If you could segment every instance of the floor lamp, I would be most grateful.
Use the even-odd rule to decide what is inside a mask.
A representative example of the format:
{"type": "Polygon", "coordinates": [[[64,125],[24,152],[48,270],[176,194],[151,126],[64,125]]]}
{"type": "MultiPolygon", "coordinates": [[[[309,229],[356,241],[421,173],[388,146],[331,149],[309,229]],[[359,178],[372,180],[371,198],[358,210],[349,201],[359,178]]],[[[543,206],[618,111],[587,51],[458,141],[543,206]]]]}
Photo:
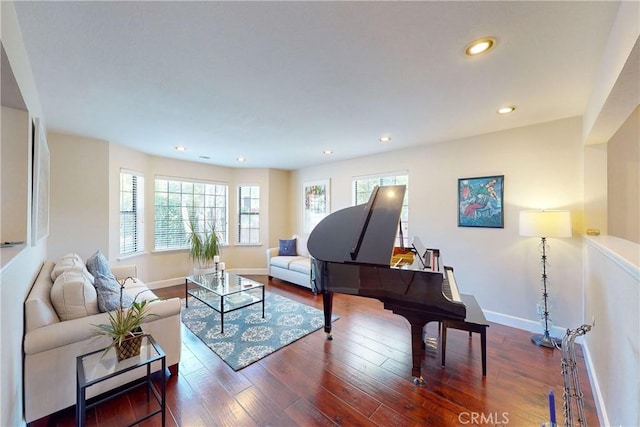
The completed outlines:
{"type": "Polygon", "coordinates": [[[543,308],[544,334],[534,334],[531,339],[537,345],[551,348],[560,347],[563,340],[551,337],[549,333],[551,319],[549,315],[547,280],[547,256],[548,246],[546,240],[549,237],[572,237],[570,212],[565,210],[536,210],[534,211],[521,211],[519,221],[519,234],[522,236],[541,238],[540,252],[541,250],[542,282],[543,308]]]}

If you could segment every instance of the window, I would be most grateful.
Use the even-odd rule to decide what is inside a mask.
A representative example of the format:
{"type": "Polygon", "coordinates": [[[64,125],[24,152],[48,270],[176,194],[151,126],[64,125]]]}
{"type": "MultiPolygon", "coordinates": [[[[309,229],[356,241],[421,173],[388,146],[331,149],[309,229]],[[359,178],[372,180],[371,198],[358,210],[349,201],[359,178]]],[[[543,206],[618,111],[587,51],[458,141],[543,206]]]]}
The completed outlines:
{"type": "Polygon", "coordinates": [[[260,240],[260,187],[252,185],[238,186],[238,229],[237,242],[241,244],[257,244],[260,240]]]}
{"type": "Polygon", "coordinates": [[[222,244],[227,244],[228,226],[227,216],[228,188],[227,184],[219,184],[207,182],[180,180],[174,178],[156,177],[155,182],[155,250],[179,249],[188,248],[188,234],[190,230],[190,221],[194,224],[196,231],[202,231],[213,226],[222,244]]]}
{"type": "Polygon", "coordinates": [[[139,173],[121,170],[120,175],[120,254],[123,255],[136,253],[144,251],[144,228],[143,224],[144,212],[144,177],[139,173]]]}
{"type": "Polygon", "coordinates": [[[409,194],[408,175],[406,173],[401,173],[368,177],[353,178],[353,205],[363,204],[367,202],[375,186],[392,185],[406,185],[407,187],[401,211],[400,220],[402,228],[399,227],[398,235],[396,245],[409,247],[408,222],[408,206],[409,194]]]}

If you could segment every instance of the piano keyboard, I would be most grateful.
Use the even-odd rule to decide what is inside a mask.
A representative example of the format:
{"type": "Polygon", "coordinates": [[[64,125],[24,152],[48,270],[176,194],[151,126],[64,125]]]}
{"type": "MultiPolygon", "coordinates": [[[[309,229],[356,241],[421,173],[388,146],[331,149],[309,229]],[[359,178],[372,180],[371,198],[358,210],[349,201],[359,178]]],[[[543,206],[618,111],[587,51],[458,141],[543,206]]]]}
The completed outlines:
{"type": "Polygon", "coordinates": [[[462,301],[459,293],[453,270],[453,268],[445,266],[446,280],[443,280],[443,292],[446,297],[450,300],[460,302],[462,301]]]}

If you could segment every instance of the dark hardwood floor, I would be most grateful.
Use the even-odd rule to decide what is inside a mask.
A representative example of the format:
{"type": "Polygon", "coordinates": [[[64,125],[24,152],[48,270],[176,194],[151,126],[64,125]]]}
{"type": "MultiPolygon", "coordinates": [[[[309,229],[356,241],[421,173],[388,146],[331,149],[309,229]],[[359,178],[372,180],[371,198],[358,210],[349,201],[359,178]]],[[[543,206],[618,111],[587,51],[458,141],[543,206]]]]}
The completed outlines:
{"type": "MultiPolygon", "coordinates": [[[[378,300],[335,294],[333,311],[341,317],[333,326],[334,341],[327,341],[323,331],[319,330],[237,372],[230,368],[184,326],[183,347],[178,376],[169,378],[167,384],[167,426],[174,426],[447,426],[480,425],[539,426],[548,419],[548,391],[555,391],[558,422],[563,423],[562,408],[563,380],[560,367],[561,351],[534,346],[527,332],[492,323],[487,333],[488,376],[482,377],[480,343],[477,333],[470,340],[467,332],[449,329],[446,368],[441,367],[437,344],[437,324],[430,324],[427,329],[428,339],[423,371],[427,384],[423,388],[411,383],[411,350],[409,326],[403,318],[384,310],[378,300]]],[[[87,425],[103,427],[125,425],[155,406],[147,401],[142,387],[87,412],[87,425]]],[[[322,298],[305,289],[277,281],[268,282],[266,276],[251,276],[267,284],[267,290],[322,309],[322,298]]],[[[577,348],[580,381],[585,403],[588,425],[596,427],[599,423],[581,349],[577,348]]],[[[74,426],[74,409],[70,408],[31,425],[74,426]]],[[[154,291],[161,297],[184,296],[184,287],[178,286],[154,291]]],[[[160,426],[160,417],[156,416],[140,424],[146,426],[160,426]]]]}

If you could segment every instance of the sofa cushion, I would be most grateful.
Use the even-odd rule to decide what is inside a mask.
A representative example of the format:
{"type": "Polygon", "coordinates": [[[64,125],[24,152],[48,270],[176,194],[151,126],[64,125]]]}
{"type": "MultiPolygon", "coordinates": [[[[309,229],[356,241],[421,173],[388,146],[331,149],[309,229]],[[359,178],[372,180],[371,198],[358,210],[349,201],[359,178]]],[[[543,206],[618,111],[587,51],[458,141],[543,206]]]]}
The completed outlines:
{"type": "Polygon", "coordinates": [[[99,250],[86,260],[86,266],[90,273],[95,277],[101,274],[106,277],[112,277],[115,281],[115,277],[111,271],[109,263],[100,250],[99,250]]]}
{"type": "Polygon", "coordinates": [[[311,269],[310,258],[304,258],[293,261],[289,265],[289,270],[298,272],[303,273],[309,274],[311,269]]]}
{"type": "Polygon", "coordinates": [[[297,240],[296,249],[297,255],[308,257],[309,253],[307,249],[307,243],[308,235],[295,235],[291,237],[298,239],[297,240]]]}
{"type": "Polygon", "coordinates": [[[130,297],[134,301],[140,302],[143,301],[148,301],[150,302],[154,300],[159,299],[153,292],[153,291],[149,289],[145,286],[140,286],[136,287],[124,287],[124,294],[130,297]]]}
{"type": "Polygon", "coordinates": [[[302,260],[304,259],[304,257],[296,256],[275,256],[277,257],[272,257],[270,261],[270,265],[273,266],[279,267],[285,269],[289,269],[290,264],[295,261],[302,260]]]}
{"type": "MultiPolygon", "coordinates": [[[[121,286],[113,276],[109,277],[100,273],[95,276],[94,285],[97,293],[98,309],[102,312],[107,312],[115,310],[121,306],[121,286]]],[[[122,307],[130,307],[134,299],[124,291],[122,294],[122,307]]]]}
{"type": "Polygon", "coordinates": [[[281,239],[279,241],[279,256],[295,256],[297,255],[296,248],[296,240],[298,240],[294,238],[294,239],[285,240],[281,239]]]}
{"type": "MultiPolygon", "coordinates": [[[[69,253],[61,257],[60,258],[55,265],[51,273],[51,279],[54,283],[58,277],[65,271],[72,270],[84,271],[88,274],[90,274],[82,258],[78,255],[73,253],[69,253]]],[[[93,282],[93,275],[90,275],[91,282],[93,282]]]]}
{"type": "Polygon", "coordinates": [[[70,269],[63,272],[56,279],[51,289],[51,301],[59,317],[62,321],[75,319],[99,313],[98,308],[96,290],[91,281],[91,276],[81,270],[70,269]]]}
{"type": "Polygon", "coordinates": [[[51,276],[51,272],[55,264],[51,261],[45,261],[29,293],[25,302],[25,326],[26,332],[51,324],[61,322],[51,302],[50,296],[52,285],[51,276]]]}

